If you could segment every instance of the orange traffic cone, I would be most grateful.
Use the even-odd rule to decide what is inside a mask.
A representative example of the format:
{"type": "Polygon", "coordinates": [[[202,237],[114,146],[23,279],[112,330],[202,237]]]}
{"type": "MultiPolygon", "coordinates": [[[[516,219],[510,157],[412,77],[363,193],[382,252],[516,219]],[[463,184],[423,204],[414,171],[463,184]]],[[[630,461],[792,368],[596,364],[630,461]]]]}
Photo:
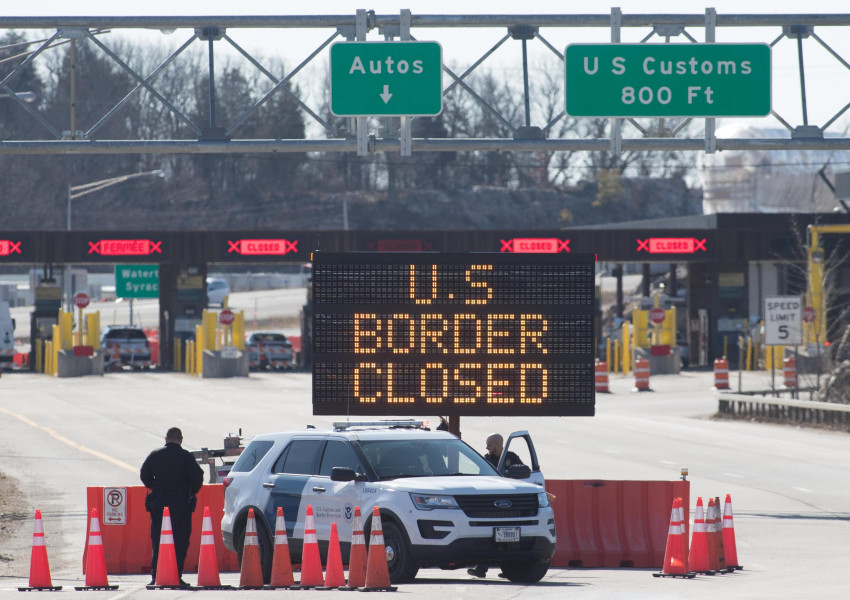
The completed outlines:
{"type": "Polygon", "coordinates": [[[97,509],[92,508],[89,529],[89,537],[86,551],[85,574],[85,586],[75,586],[75,590],[112,590],[119,589],[117,585],[111,586],[108,581],[99,517],[97,509]]]}
{"type": "Polygon", "coordinates": [[[708,542],[706,534],[706,527],[704,515],[704,510],[702,498],[698,497],[695,514],[689,557],[689,567],[693,572],[713,575],[714,571],[709,567],[708,552],[708,542]]]}
{"type": "Polygon", "coordinates": [[[726,562],[720,510],[720,499],[719,496],[715,498],[715,532],[718,557],[718,564],[721,573],[727,573],[732,571],[735,569],[729,569],[726,562]]]}
{"type": "Polygon", "coordinates": [[[718,572],[720,568],[718,555],[717,540],[715,528],[715,507],[713,498],[709,498],[706,519],[706,525],[708,553],[709,567],[712,571],[718,572]]]}
{"type": "Polygon", "coordinates": [[[333,521],[331,528],[327,558],[324,585],[320,589],[337,589],[345,586],[346,584],[344,575],[342,559],[337,528],[337,524],[333,521]]]}
{"type": "Polygon", "coordinates": [[[364,587],[366,580],[366,572],[367,554],[360,507],[355,507],[353,523],[353,530],[350,550],[349,563],[349,572],[348,587],[353,588],[364,587]]]}
{"type": "Polygon", "coordinates": [[[300,587],[303,588],[322,586],[324,582],[320,555],[318,545],[317,535],[312,506],[307,504],[302,554],[300,587]]]}
{"type": "Polygon", "coordinates": [[[684,545],[683,541],[684,531],[684,527],[680,511],[681,509],[681,498],[674,498],[673,503],[663,565],[661,573],[653,573],[653,577],[676,577],[693,578],[696,573],[688,572],[687,563],[687,558],[684,554],[684,545]]]}
{"type": "Polygon", "coordinates": [[[62,589],[62,586],[53,586],[51,578],[43,527],[41,512],[37,508],[35,515],[29,581],[29,587],[19,587],[18,591],[40,591],[44,590],[57,591],[62,589]]]}
{"type": "Polygon", "coordinates": [[[263,589],[263,576],[258,541],[255,516],[253,507],[248,512],[246,527],[243,546],[239,588],[242,589],[263,589]]]}
{"type": "Polygon", "coordinates": [[[221,584],[216,551],[214,534],[209,506],[205,506],[203,515],[202,528],[198,564],[198,575],[197,586],[201,589],[232,589],[233,586],[221,584]]]}
{"type": "Polygon", "coordinates": [[[739,570],[743,569],[738,560],[735,534],[731,501],[731,495],[727,494],[725,500],[722,527],[722,533],[728,568],[739,570]]]}
{"type": "Polygon", "coordinates": [[[283,511],[282,507],[278,507],[276,517],[276,527],[273,556],[272,570],[269,589],[274,589],[280,587],[290,587],[294,586],[294,580],[288,543],[287,533],[283,511]]]}
{"type": "Polygon", "coordinates": [[[394,591],[398,588],[390,586],[390,581],[386,556],[386,552],[382,530],[381,516],[378,507],[374,505],[370,541],[368,550],[366,578],[363,591],[386,590],[394,591]]]}
{"type": "Polygon", "coordinates": [[[155,584],[146,586],[147,589],[166,588],[181,588],[181,584],[176,562],[176,554],[169,507],[164,507],[163,512],[160,539],[157,558],[155,584]]]}

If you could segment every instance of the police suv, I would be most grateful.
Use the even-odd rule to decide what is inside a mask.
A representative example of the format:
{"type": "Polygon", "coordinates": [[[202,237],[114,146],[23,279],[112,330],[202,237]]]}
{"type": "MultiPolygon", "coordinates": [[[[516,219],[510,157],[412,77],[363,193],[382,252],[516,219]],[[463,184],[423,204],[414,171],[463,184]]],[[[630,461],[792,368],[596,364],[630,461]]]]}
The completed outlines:
{"type": "Polygon", "coordinates": [[[420,421],[336,422],[332,430],[309,429],[259,435],[248,445],[223,482],[225,486],[225,504],[222,531],[225,545],[241,557],[248,509],[255,509],[261,560],[266,581],[270,580],[276,507],[283,507],[292,562],[300,562],[307,504],[313,508],[322,559],[326,558],[332,522],[337,524],[343,560],[348,561],[355,506],[361,507],[368,542],[373,505],[380,509],[390,579],[394,584],[413,581],[420,567],[453,569],[480,564],[499,566],[504,577],[515,582],[536,582],[546,574],[555,548],[556,537],[554,515],[542,482],[533,446],[526,431],[509,436],[502,462],[512,439],[523,436],[529,444],[532,466],[514,465],[502,475],[466,443],[446,431],[429,431],[420,421]]]}

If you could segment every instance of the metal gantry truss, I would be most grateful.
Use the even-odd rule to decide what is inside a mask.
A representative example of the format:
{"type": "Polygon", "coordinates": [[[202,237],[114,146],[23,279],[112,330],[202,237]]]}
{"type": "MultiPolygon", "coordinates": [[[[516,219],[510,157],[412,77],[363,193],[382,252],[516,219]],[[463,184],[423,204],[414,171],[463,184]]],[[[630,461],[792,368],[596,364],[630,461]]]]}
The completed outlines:
{"type": "Polygon", "coordinates": [[[816,126],[808,120],[803,40],[810,40],[820,45],[849,71],[850,64],[815,32],[819,27],[850,27],[850,14],[718,15],[711,7],[702,14],[655,14],[625,15],[616,7],[608,14],[586,15],[415,15],[406,9],[395,15],[377,15],[373,11],[359,10],[353,15],[277,16],[97,17],[0,17],[0,31],[53,31],[36,49],[0,63],[0,92],[41,124],[49,136],[39,140],[0,140],[0,154],[127,154],[321,152],[356,152],[361,156],[376,152],[469,151],[686,151],[819,149],[824,150],[850,150],[850,137],[823,135],[850,107],[850,100],[825,123],[816,126]],[[658,35],[666,40],[681,36],[691,43],[700,43],[694,33],[701,29],[704,43],[714,43],[716,28],[776,28],[777,34],[770,47],[787,38],[796,41],[799,78],[802,123],[793,126],[790,119],[772,110],[771,114],[789,132],[788,138],[716,138],[714,118],[705,119],[703,138],[675,137],[689,121],[685,120],[669,131],[669,137],[650,137],[650,131],[664,131],[660,128],[646,128],[633,119],[611,118],[609,138],[549,138],[553,125],[566,116],[563,112],[547,123],[531,125],[527,45],[532,42],[540,43],[563,62],[565,55],[542,35],[541,29],[593,28],[611,33],[603,42],[620,43],[622,28],[646,29],[645,42],[658,35]],[[505,35],[459,75],[447,66],[442,67],[450,80],[442,94],[460,87],[513,134],[508,138],[411,138],[410,118],[401,118],[397,136],[378,137],[370,131],[370,118],[356,116],[342,135],[287,86],[304,67],[317,60],[334,40],[365,40],[368,32],[376,30],[386,39],[414,40],[413,31],[428,38],[428,30],[451,28],[488,28],[505,31],[505,35]],[[127,72],[136,83],[127,94],[87,129],[77,129],[73,64],[76,45],[81,39],[89,42],[127,72]],[[41,57],[48,49],[70,42],[72,52],[68,126],[53,124],[9,84],[20,69],[41,57]],[[521,41],[524,110],[522,123],[515,123],[485,101],[467,79],[503,44],[512,39],[521,41]],[[208,44],[209,124],[197,123],[155,88],[156,78],[183,52],[196,42],[208,44]],[[119,112],[124,104],[144,89],[197,135],[197,139],[127,140],[99,139],[98,130],[119,112]],[[216,114],[215,55],[216,43],[227,43],[270,81],[271,87],[229,124],[218,123],[216,114]],[[283,77],[274,74],[227,34],[228,29],[294,29],[328,30],[328,37],[283,77]],[[290,94],[303,112],[318,123],[328,137],[319,139],[234,139],[242,123],[275,94],[290,94]],[[171,31],[190,28],[191,36],[147,75],[135,71],[104,42],[109,31],[133,29],[171,31]],[[624,127],[632,126],[635,137],[623,137],[624,127]]]}

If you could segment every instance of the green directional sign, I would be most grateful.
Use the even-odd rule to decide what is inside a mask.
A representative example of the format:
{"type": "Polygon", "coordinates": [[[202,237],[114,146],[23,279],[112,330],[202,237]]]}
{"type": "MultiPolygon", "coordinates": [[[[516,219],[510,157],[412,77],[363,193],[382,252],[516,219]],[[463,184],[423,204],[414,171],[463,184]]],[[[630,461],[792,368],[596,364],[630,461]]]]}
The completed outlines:
{"type": "Polygon", "coordinates": [[[159,298],[159,264],[134,264],[132,265],[116,265],[115,269],[116,291],[116,297],[123,298],[159,298]]]}
{"type": "Polygon", "coordinates": [[[575,44],[567,46],[565,55],[566,77],[566,113],[575,117],[747,117],[767,115],[771,109],[771,50],[767,44],[575,44]]]}
{"type": "Polygon", "coordinates": [[[341,42],[333,44],[330,49],[331,95],[331,111],[339,116],[431,116],[439,114],[442,109],[442,69],[441,46],[436,42],[423,42],[401,41],[397,42],[341,42]]]}

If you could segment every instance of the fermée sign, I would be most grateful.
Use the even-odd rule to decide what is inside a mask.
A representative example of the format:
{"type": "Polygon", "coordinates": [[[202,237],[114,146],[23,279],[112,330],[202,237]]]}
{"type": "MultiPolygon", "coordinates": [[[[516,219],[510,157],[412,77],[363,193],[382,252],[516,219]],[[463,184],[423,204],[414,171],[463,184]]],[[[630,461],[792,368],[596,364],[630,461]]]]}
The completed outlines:
{"type": "Polygon", "coordinates": [[[594,415],[594,256],[586,255],[387,253],[315,253],[313,257],[313,414],[410,415],[552,415],[571,416],[594,415]]]}

